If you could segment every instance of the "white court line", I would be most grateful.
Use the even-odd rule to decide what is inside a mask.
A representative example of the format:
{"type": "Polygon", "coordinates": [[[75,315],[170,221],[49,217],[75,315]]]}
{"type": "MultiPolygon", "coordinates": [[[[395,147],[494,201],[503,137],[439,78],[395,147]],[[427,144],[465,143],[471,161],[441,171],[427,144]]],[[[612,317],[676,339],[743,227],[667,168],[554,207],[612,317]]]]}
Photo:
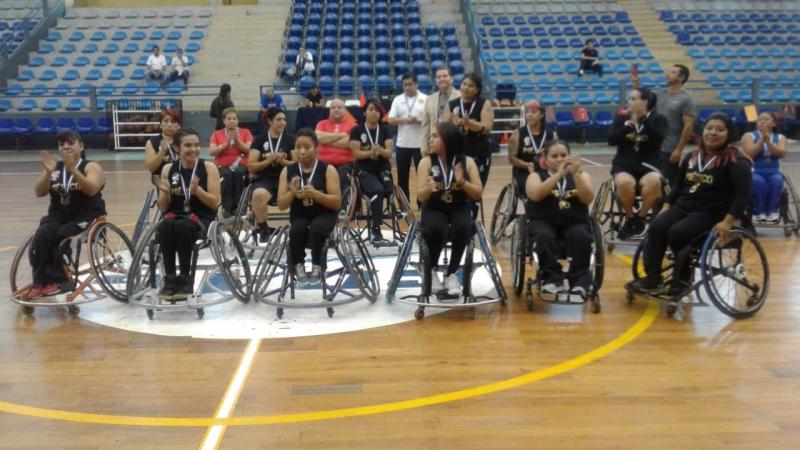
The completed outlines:
{"type": "MultiPolygon", "coordinates": [[[[147,172],[143,170],[131,171],[121,171],[109,170],[103,172],[106,174],[146,174],[147,172]]],[[[33,175],[40,175],[43,171],[36,171],[32,172],[0,172],[0,175],[26,175],[24,176],[33,175]]]]}
{"type": "MultiPolygon", "coordinates": [[[[252,363],[261,343],[261,339],[255,338],[249,341],[236,371],[217,409],[214,418],[229,418],[237,402],[251,369],[252,363]]],[[[203,450],[214,450],[218,448],[227,427],[223,425],[215,425],[209,427],[199,448],[203,450]]]]}
{"type": "Polygon", "coordinates": [[[581,156],[581,159],[586,162],[592,164],[593,166],[597,166],[599,167],[606,166],[603,164],[599,164],[601,163],[596,162],[585,157],[581,156]]]}

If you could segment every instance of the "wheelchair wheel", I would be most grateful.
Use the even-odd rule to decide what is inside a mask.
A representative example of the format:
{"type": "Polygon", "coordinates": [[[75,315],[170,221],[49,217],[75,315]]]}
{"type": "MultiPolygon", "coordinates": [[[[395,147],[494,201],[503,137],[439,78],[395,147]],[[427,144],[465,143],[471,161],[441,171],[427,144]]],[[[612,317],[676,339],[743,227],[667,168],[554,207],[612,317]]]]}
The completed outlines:
{"type": "Polygon", "coordinates": [[[248,211],[253,190],[253,184],[249,184],[244,190],[239,200],[236,211],[233,217],[232,231],[240,242],[246,242],[251,239],[255,227],[254,218],[248,212],[248,211]]]}
{"type": "MultiPolygon", "coordinates": [[[[262,295],[268,292],[270,283],[281,262],[284,261],[284,254],[288,245],[288,226],[284,226],[274,232],[271,236],[266,247],[267,249],[262,255],[257,266],[254,276],[255,283],[251,292],[262,295]]],[[[279,315],[282,315],[282,309],[279,309],[279,315]]]]}
{"type": "Polygon", "coordinates": [[[392,207],[395,208],[392,215],[400,221],[405,222],[406,226],[410,228],[415,219],[415,217],[409,200],[402,189],[398,185],[393,185],[394,194],[392,203],[392,207]]]}
{"type": "Polygon", "coordinates": [[[710,235],[703,246],[700,257],[700,267],[705,289],[712,302],[721,312],[735,319],[747,318],[755,314],[763,305],[766,299],[769,287],[769,272],[767,259],[763,249],[753,235],[741,228],[734,228],[728,240],[724,243],[715,235],[710,235]]]}
{"type": "MultiPolygon", "coordinates": [[[[33,231],[23,242],[17,250],[12,261],[10,272],[10,286],[13,299],[21,299],[25,292],[31,288],[33,283],[33,271],[28,258],[29,249],[35,233],[33,231]]],[[[25,314],[29,315],[33,313],[33,307],[24,307],[25,314]]]]}
{"type": "Polygon", "coordinates": [[[800,199],[793,182],[789,177],[784,175],[784,180],[786,201],[785,208],[782,200],[781,211],[782,219],[785,225],[784,228],[784,233],[787,238],[793,233],[797,235],[800,230],[800,199]]]}
{"type": "Polygon", "coordinates": [[[510,183],[502,188],[494,208],[490,226],[490,234],[491,242],[494,246],[504,237],[505,231],[508,226],[512,221],[516,211],[516,191],[513,183],[510,183]]]}
{"type": "Polygon", "coordinates": [[[136,222],[132,241],[134,246],[146,231],[146,227],[151,223],[150,211],[153,209],[159,210],[155,204],[155,190],[150,190],[147,194],[141,210],[136,222]]]}
{"type": "Polygon", "coordinates": [[[105,221],[94,226],[88,236],[90,263],[90,267],[103,289],[112,299],[122,302],[128,302],[126,289],[128,272],[131,266],[134,251],[131,243],[127,236],[116,226],[105,221]]]}
{"type": "Polygon", "coordinates": [[[592,295],[597,296],[602,286],[604,280],[605,258],[605,251],[603,243],[603,238],[602,229],[596,219],[592,218],[591,221],[591,228],[593,239],[593,283],[592,295]]]}
{"type": "Polygon", "coordinates": [[[495,288],[496,293],[499,297],[501,304],[506,305],[507,295],[498,269],[498,265],[486,238],[482,225],[476,223],[475,237],[477,237],[480,250],[484,256],[484,260],[483,264],[490,276],[495,288]]]}
{"type": "Polygon", "coordinates": [[[597,221],[602,225],[604,225],[608,217],[606,213],[606,207],[611,190],[612,179],[606,179],[600,186],[595,197],[590,211],[590,215],[596,218],[597,221]]]}
{"type": "Polygon", "coordinates": [[[212,241],[211,246],[212,255],[225,281],[237,299],[244,303],[248,302],[250,298],[252,282],[251,271],[245,250],[236,235],[225,226],[214,222],[210,231],[212,241]]]}
{"type": "Polygon", "coordinates": [[[517,217],[512,224],[513,233],[511,243],[511,261],[512,279],[515,293],[518,297],[522,292],[525,282],[525,270],[527,242],[527,232],[524,217],[517,217]]]}
{"type": "Polygon", "coordinates": [[[406,235],[400,249],[397,260],[387,287],[386,296],[388,302],[392,302],[398,286],[405,270],[408,265],[413,248],[414,241],[422,242],[421,236],[419,237],[417,229],[417,222],[413,222],[406,235]]]}
{"type": "MultiPolygon", "coordinates": [[[[419,260],[421,268],[421,272],[422,296],[426,299],[432,295],[432,289],[433,265],[431,259],[430,250],[427,243],[423,237],[420,234],[417,238],[419,255],[419,260]]],[[[424,307],[420,306],[421,316],[417,317],[418,320],[424,317],[424,307]]]]}
{"type": "Polygon", "coordinates": [[[380,292],[380,287],[376,269],[363,241],[357,234],[354,229],[340,229],[339,246],[342,252],[342,262],[347,265],[347,269],[356,280],[363,295],[371,302],[375,302],[380,292]]]}
{"type": "Polygon", "coordinates": [[[126,296],[129,301],[134,300],[139,301],[146,290],[151,289],[156,289],[161,281],[163,271],[161,267],[161,257],[159,244],[155,241],[157,230],[157,226],[153,226],[148,229],[146,234],[142,236],[134,252],[128,274],[126,286],[126,296]]]}

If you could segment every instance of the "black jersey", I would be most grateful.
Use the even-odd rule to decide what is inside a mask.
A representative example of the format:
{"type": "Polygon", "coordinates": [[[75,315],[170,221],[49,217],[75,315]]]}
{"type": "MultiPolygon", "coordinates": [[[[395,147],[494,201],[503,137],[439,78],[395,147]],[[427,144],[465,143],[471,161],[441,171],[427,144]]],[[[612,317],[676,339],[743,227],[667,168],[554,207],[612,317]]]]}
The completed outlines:
{"type": "MultiPolygon", "coordinates": [[[[385,124],[380,123],[376,129],[367,129],[365,124],[358,125],[351,130],[350,135],[350,140],[359,142],[362,151],[366,151],[371,150],[373,141],[382,148],[387,138],[390,138],[389,129],[385,124]]],[[[386,170],[391,170],[391,165],[390,160],[380,156],[376,159],[355,159],[355,168],[360,171],[365,171],[378,174],[386,170]]]]}
{"type": "MultiPolygon", "coordinates": [[[[578,223],[588,223],[589,219],[588,206],[580,201],[574,179],[572,174],[567,174],[543,200],[536,202],[529,200],[528,214],[529,220],[539,220],[544,221],[554,226],[560,226],[578,223]]],[[[543,183],[552,176],[548,171],[537,172],[543,183]]]]}
{"type": "MultiPolygon", "coordinates": [[[[177,153],[173,144],[169,144],[167,152],[163,156],[162,160],[159,165],[157,169],[153,171],[153,175],[160,175],[163,168],[166,164],[173,163],[177,162],[179,158],[177,153]]],[[[157,153],[161,143],[163,139],[163,135],[159,135],[150,138],[149,141],[157,153]]]]}
{"type": "MultiPolygon", "coordinates": [[[[449,178],[455,164],[461,164],[464,170],[464,177],[465,181],[469,181],[469,174],[467,170],[467,163],[465,155],[460,155],[450,159],[446,168],[446,175],[440,163],[439,155],[433,154],[430,155],[431,165],[431,176],[438,186],[438,190],[432,193],[425,205],[425,207],[444,211],[448,211],[465,207],[470,206],[473,202],[461,188],[461,190],[445,189],[445,176],[449,178]]],[[[455,183],[454,176],[451,183],[455,183]]]]}
{"type": "Polygon", "coordinates": [[[751,187],[752,179],[750,161],[733,146],[721,152],[705,152],[701,155],[699,149],[693,152],[682,160],[674,186],[670,193],[669,203],[680,207],[688,212],[699,211],[708,211],[722,216],[729,214],[738,219],[742,219],[746,208],[751,200],[751,187]]]}
{"type": "MultiPolygon", "coordinates": [[[[50,204],[48,210],[48,216],[58,221],[90,221],[95,218],[106,214],[105,205],[101,192],[104,186],[94,196],[89,196],[82,191],[72,175],[64,170],[64,165],[62,161],[57,163],[56,170],[51,173],[49,182],[50,204]]],[[[82,158],[79,162],[77,167],[80,173],[86,176],[86,167],[90,162],[82,158]]]]}
{"type": "MultiPolygon", "coordinates": [[[[326,174],[329,165],[322,161],[317,160],[315,169],[312,169],[313,173],[309,172],[307,173],[303,171],[299,163],[287,167],[287,182],[291,182],[295,177],[300,176],[306,185],[311,185],[320,192],[327,193],[326,186],[326,174]]],[[[294,198],[290,206],[290,217],[301,216],[306,217],[329,213],[332,211],[315,202],[309,203],[310,199],[302,199],[294,198]]]]}
{"type": "MultiPolygon", "coordinates": [[[[527,126],[523,126],[518,129],[519,137],[517,151],[517,158],[527,163],[535,163],[534,167],[537,172],[543,171],[539,164],[539,161],[543,154],[544,144],[554,138],[554,133],[545,129],[540,134],[530,134],[527,126]]],[[[512,170],[514,178],[525,176],[529,173],[527,169],[523,169],[513,166],[512,170]]]]}
{"type": "Polygon", "coordinates": [[[185,211],[185,196],[184,187],[189,190],[193,173],[199,180],[199,186],[208,192],[208,175],[205,165],[205,160],[199,159],[197,162],[196,172],[193,168],[183,168],[179,162],[173,164],[170,169],[168,176],[168,180],[170,185],[170,201],[168,212],[179,214],[185,214],[190,212],[207,221],[213,221],[216,216],[216,210],[207,206],[198,198],[194,195],[191,196],[189,202],[189,212],[185,211]]]}
{"type": "MultiPolygon", "coordinates": [[[[478,160],[482,160],[489,157],[491,150],[491,144],[489,135],[464,129],[461,133],[464,133],[464,154],[478,160]]],[[[486,100],[478,95],[472,102],[464,102],[462,111],[462,104],[463,100],[459,98],[450,101],[448,105],[451,112],[455,117],[459,118],[467,116],[474,121],[480,121],[482,109],[486,100]]]]}
{"type": "MultiPolygon", "coordinates": [[[[271,137],[268,129],[267,132],[256,136],[252,142],[250,148],[259,151],[259,161],[263,161],[267,156],[273,152],[280,152],[284,153],[287,160],[291,160],[291,152],[294,148],[294,138],[284,133],[278,138],[271,137]]],[[[273,164],[262,171],[253,174],[253,179],[255,180],[264,178],[277,183],[279,179],[283,166],[277,164],[273,164]]]]}
{"type": "Polygon", "coordinates": [[[642,171],[645,164],[659,168],[660,150],[668,125],[665,117],[653,111],[646,116],[639,124],[633,126],[624,124],[631,118],[628,114],[615,117],[608,139],[609,145],[617,146],[617,151],[612,162],[612,171],[625,171],[633,173],[638,173],[642,171]]]}

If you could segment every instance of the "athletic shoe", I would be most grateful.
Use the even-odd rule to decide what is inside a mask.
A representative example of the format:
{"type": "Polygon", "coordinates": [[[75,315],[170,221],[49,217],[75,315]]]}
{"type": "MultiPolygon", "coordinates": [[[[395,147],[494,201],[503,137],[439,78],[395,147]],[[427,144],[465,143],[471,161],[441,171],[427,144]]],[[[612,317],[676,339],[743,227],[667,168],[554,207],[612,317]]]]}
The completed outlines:
{"type": "Polygon", "coordinates": [[[59,283],[55,282],[51,283],[50,283],[43,286],[41,292],[41,296],[49,296],[57,294],[61,291],[61,287],[59,283]]]}
{"type": "Polygon", "coordinates": [[[766,221],[767,215],[762,213],[760,214],[755,215],[754,220],[756,222],[762,223],[766,221]]]}
{"type": "Polygon", "coordinates": [[[307,281],[310,283],[316,283],[321,282],[321,273],[322,273],[320,265],[312,265],[312,269],[308,277],[307,281]]]}
{"type": "Polygon", "coordinates": [[[164,284],[158,294],[159,299],[164,300],[173,300],[178,289],[178,283],[176,277],[172,276],[166,276],[164,280],[164,284]]]}
{"type": "Polygon", "coordinates": [[[621,240],[626,240],[630,239],[633,234],[634,229],[636,220],[635,217],[631,218],[625,218],[623,225],[620,228],[616,236],[621,240]]]}
{"type": "Polygon", "coordinates": [[[645,233],[646,229],[646,223],[645,219],[638,215],[636,215],[631,221],[632,223],[631,236],[640,237],[645,233]]]}
{"type": "Polygon", "coordinates": [[[630,286],[635,292],[645,294],[649,294],[660,289],[662,286],[661,280],[657,277],[651,277],[648,276],[632,282],[630,286]]]}
{"type": "Polygon", "coordinates": [[[23,300],[28,301],[37,299],[42,296],[42,291],[43,285],[35,284],[23,294],[23,300]]]}
{"type": "Polygon", "coordinates": [[[549,280],[542,285],[541,289],[543,293],[552,294],[558,294],[563,288],[563,282],[553,280],[549,280]]]}
{"type": "Polygon", "coordinates": [[[384,238],[380,230],[381,229],[373,229],[370,234],[371,234],[371,240],[372,245],[376,247],[389,245],[391,243],[384,238]]]}
{"type": "Polygon", "coordinates": [[[587,294],[587,289],[583,286],[577,285],[579,286],[574,286],[570,289],[569,294],[573,295],[577,295],[581,297],[581,298],[585,298],[587,294]]]}
{"type": "Polygon", "coordinates": [[[455,274],[450,274],[452,275],[447,276],[445,280],[445,286],[449,295],[460,295],[462,289],[460,284],[455,274]]]}
{"type": "Polygon", "coordinates": [[[436,272],[432,272],[431,275],[431,293],[434,294],[441,292],[445,290],[445,287],[440,280],[438,275],[436,272]]]}
{"type": "Polygon", "coordinates": [[[271,227],[258,225],[257,232],[258,243],[267,244],[272,234],[274,233],[275,229],[271,227]]]}
{"type": "Polygon", "coordinates": [[[298,284],[304,284],[308,282],[308,276],[305,269],[305,265],[302,263],[297,263],[294,268],[294,272],[296,280],[298,284]]]}
{"type": "Polygon", "coordinates": [[[778,223],[780,220],[780,213],[778,212],[772,212],[767,215],[765,219],[767,222],[774,223],[778,223]]]}

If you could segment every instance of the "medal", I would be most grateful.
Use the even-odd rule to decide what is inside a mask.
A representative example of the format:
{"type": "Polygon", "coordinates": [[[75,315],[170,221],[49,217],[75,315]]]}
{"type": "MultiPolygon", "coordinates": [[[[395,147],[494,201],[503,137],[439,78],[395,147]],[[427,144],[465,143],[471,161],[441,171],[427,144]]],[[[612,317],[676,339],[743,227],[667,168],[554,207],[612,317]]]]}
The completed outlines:
{"type": "MultiPolygon", "coordinates": [[[[305,179],[303,172],[302,167],[298,166],[300,173],[300,178],[301,190],[305,191],[306,184],[305,179]]],[[[309,183],[312,183],[315,172],[318,166],[318,160],[316,160],[311,172],[308,177],[309,183]]],[[[313,199],[308,197],[301,200],[304,207],[311,207],[314,203],[313,199]]]]}
{"type": "Polygon", "coordinates": [[[270,133],[269,135],[269,131],[267,131],[267,141],[265,144],[265,149],[267,149],[267,145],[268,146],[271,153],[273,156],[280,148],[280,144],[282,139],[283,133],[281,133],[277,139],[276,143],[273,145],[272,139],[270,133]]]}
{"type": "Polygon", "coordinates": [[[547,131],[543,129],[541,140],[537,146],[536,141],[529,127],[526,124],[526,129],[531,143],[532,151],[532,155],[538,155],[546,139],[547,131]]]}
{"type": "Polygon", "coordinates": [[[451,191],[447,190],[443,192],[441,196],[442,201],[446,203],[452,203],[453,199],[451,191]]]}
{"type": "MultiPolygon", "coordinates": [[[[376,132],[374,140],[373,139],[368,128],[365,123],[364,130],[365,132],[370,144],[370,146],[369,150],[371,151],[374,146],[378,145],[379,141],[379,137],[380,127],[379,125],[376,129],[376,132]]],[[[371,158],[375,160],[376,157],[371,158]]]]}
{"type": "Polygon", "coordinates": [[[184,197],[183,208],[183,212],[187,213],[191,212],[190,201],[192,194],[190,190],[191,180],[194,179],[197,168],[200,160],[199,159],[195,162],[190,179],[189,186],[188,188],[183,176],[180,172],[181,168],[179,165],[178,169],[178,173],[184,197]]]}
{"type": "MultiPolygon", "coordinates": [[[[466,111],[465,106],[464,108],[463,98],[459,98],[460,105],[459,114],[461,118],[467,117],[468,119],[472,113],[477,102],[474,99],[469,110],[466,116],[464,114],[466,111]]],[[[467,135],[469,131],[466,126],[460,125],[459,124],[459,128],[461,128],[462,134],[467,135]]]]}
{"type": "MultiPolygon", "coordinates": [[[[698,173],[703,173],[709,166],[711,164],[716,160],[717,156],[713,157],[703,165],[702,156],[703,151],[698,151],[697,160],[697,169],[698,173]]],[[[701,183],[698,178],[698,181],[689,188],[689,193],[695,193],[699,188],[701,183]]]]}
{"type": "Polygon", "coordinates": [[[442,201],[446,203],[451,203],[453,200],[452,193],[450,189],[451,187],[454,174],[455,157],[453,157],[451,163],[450,170],[449,174],[448,172],[442,163],[440,158],[437,158],[437,162],[441,170],[442,174],[443,181],[444,191],[441,196],[442,201]]]}
{"type": "MultiPolygon", "coordinates": [[[[560,181],[556,183],[556,185],[558,196],[558,205],[560,210],[568,209],[571,208],[571,203],[564,199],[566,188],[567,181],[566,177],[560,181]]],[[[552,172],[550,175],[553,176],[552,172]]]]}
{"type": "MultiPolygon", "coordinates": [[[[74,175],[70,173],[68,178],[67,176],[68,173],[65,163],[62,168],[62,185],[63,193],[60,199],[60,204],[65,206],[70,204],[70,188],[74,175]]],[[[77,170],[82,162],[82,158],[81,157],[75,165],[77,170]]]]}

